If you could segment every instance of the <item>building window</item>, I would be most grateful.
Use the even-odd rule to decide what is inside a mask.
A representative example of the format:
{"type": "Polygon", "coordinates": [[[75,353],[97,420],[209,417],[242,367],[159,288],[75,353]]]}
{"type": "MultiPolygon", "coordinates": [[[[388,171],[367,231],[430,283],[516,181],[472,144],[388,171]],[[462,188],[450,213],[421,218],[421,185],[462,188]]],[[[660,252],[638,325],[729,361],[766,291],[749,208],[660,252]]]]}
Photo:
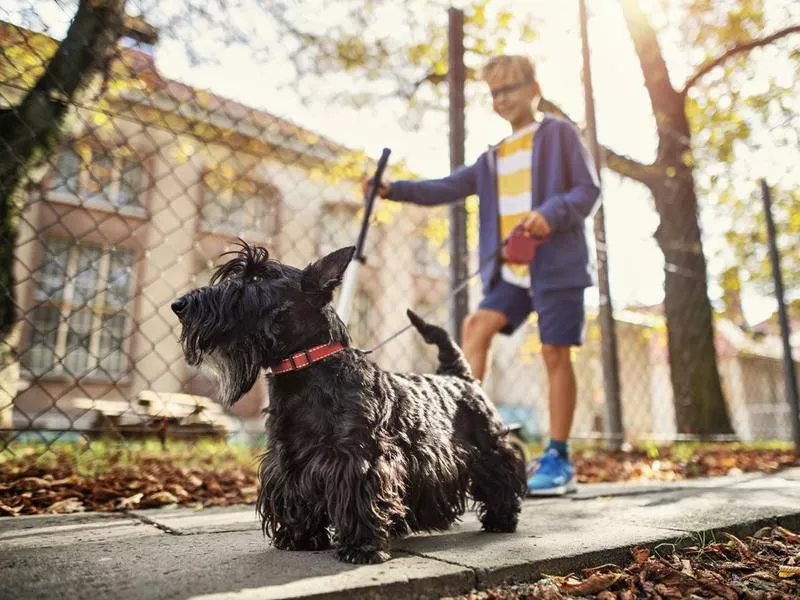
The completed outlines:
{"type": "Polygon", "coordinates": [[[118,148],[113,152],[96,146],[84,145],[69,145],[57,156],[51,184],[51,193],[74,198],[92,205],[104,207],[143,209],[142,197],[145,187],[145,173],[140,160],[136,158],[128,148],[118,148]]]}
{"type": "Polygon", "coordinates": [[[32,331],[30,348],[23,359],[27,367],[34,375],[52,374],[79,377],[90,376],[114,378],[124,375],[127,369],[127,361],[123,346],[127,334],[130,316],[127,310],[131,297],[133,253],[127,250],[73,245],[57,241],[50,241],[45,243],[45,257],[36,277],[35,305],[30,322],[32,331]]]}
{"type": "Polygon", "coordinates": [[[278,230],[278,209],[279,195],[274,187],[242,179],[234,181],[225,181],[211,174],[205,178],[205,199],[202,212],[202,226],[204,230],[214,233],[249,238],[264,241],[272,240],[278,230]]]}

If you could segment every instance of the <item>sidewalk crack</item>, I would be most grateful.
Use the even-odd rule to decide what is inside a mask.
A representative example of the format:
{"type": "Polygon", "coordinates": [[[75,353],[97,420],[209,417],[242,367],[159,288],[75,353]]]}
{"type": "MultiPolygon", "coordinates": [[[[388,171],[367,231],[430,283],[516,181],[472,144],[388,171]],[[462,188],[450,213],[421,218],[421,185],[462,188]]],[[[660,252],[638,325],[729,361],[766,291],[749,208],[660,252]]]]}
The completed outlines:
{"type": "Polygon", "coordinates": [[[124,512],[123,514],[131,519],[154,527],[170,535],[182,536],[186,534],[178,530],[162,524],[145,516],[129,512],[124,512]]]}

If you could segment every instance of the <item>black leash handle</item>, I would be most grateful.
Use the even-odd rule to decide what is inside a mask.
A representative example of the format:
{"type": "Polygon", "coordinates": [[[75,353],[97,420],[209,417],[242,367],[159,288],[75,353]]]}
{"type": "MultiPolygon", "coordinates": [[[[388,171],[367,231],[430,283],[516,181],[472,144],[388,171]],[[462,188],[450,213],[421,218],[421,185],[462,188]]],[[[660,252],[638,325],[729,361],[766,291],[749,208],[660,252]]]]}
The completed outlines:
{"type": "Polygon", "coordinates": [[[371,180],[367,195],[365,211],[356,245],[356,249],[353,258],[363,264],[366,258],[364,254],[364,250],[369,223],[373,208],[376,195],[391,152],[390,148],[383,148],[381,156],[378,161],[375,173],[371,180]]]}

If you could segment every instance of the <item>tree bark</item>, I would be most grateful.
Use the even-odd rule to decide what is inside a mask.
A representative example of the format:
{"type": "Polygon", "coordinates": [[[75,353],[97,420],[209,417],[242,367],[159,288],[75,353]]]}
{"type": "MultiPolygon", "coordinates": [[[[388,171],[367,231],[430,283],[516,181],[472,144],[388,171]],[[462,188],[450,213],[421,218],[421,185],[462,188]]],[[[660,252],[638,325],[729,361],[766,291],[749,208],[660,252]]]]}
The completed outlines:
{"type": "MultiPolygon", "coordinates": [[[[16,304],[14,294],[13,258],[17,237],[17,222],[22,188],[28,173],[36,162],[44,159],[57,148],[62,135],[61,131],[65,116],[79,94],[107,62],[108,55],[122,31],[125,0],[80,0],[78,9],[65,37],[47,65],[43,74],[18,105],[0,111],[0,371],[6,375],[3,379],[3,392],[13,399],[16,392],[16,384],[7,374],[15,372],[15,346],[11,334],[16,322],[16,304]]],[[[0,394],[0,416],[9,411],[0,394]]],[[[3,421],[0,428],[9,425],[3,421]]]]}
{"type": "Polygon", "coordinates": [[[665,285],[664,308],[666,321],[669,359],[678,434],[728,434],[733,432],[727,410],[717,365],[712,310],[707,292],[706,263],[698,220],[698,206],[691,171],[687,169],[680,177],[676,177],[651,190],[661,220],[655,236],[665,260],[665,285]]]}
{"type": "Polygon", "coordinates": [[[707,271],[699,224],[699,215],[692,168],[686,164],[691,148],[691,132],[685,112],[684,95],[673,88],[656,34],[639,6],[638,0],[621,0],[623,13],[638,56],[658,129],[658,153],[654,165],[662,175],[657,181],[649,184],[661,222],[655,236],[665,260],[665,293],[664,300],[671,379],[673,390],[678,433],[687,434],[726,434],[732,431],[717,366],[712,312],[708,294],[707,271]]]}

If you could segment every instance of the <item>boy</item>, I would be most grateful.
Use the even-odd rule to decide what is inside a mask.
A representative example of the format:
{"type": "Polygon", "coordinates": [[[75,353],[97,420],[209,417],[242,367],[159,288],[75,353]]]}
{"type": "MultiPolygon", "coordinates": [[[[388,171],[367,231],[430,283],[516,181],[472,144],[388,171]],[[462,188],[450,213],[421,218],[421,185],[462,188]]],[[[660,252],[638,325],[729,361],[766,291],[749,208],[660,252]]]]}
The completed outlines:
{"type": "Polygon", "coordinates": [[[478,158],[473,165],[459,169],[449,176],[438,180],[384,182],[378,191],[382,198],[425,205],[450,203],[477,193],[479,197],[479,254],[481,263],[498,250],[500,242],[520,223],[527,234],[547,238],[529,265],[502,264],[501,259],[487,265],[481,272],[484,296],[478,310],[463,321],[462,344],[475,376],[482,381],[487,372],[490,343],[496,333],[509,335],[525,322],[532,310],[536,310],[549,386],[550,440],[546,453],[528,468],[528,488],[530,495],[561,495],[575,491],[573,467],[569,456],[568,441],[575,409],[577,393],[570,348],[582,344],[584,324],[584,289],[592,285],[584,220],[592,213],[600,192],[594,166],[575,128],[565,121],[536,113],[540,92],[532,62],[523,56],[503,56],[492,57],[481,73],[489,87],[495,112],[511,125],[512,134],[478,158]]]}

